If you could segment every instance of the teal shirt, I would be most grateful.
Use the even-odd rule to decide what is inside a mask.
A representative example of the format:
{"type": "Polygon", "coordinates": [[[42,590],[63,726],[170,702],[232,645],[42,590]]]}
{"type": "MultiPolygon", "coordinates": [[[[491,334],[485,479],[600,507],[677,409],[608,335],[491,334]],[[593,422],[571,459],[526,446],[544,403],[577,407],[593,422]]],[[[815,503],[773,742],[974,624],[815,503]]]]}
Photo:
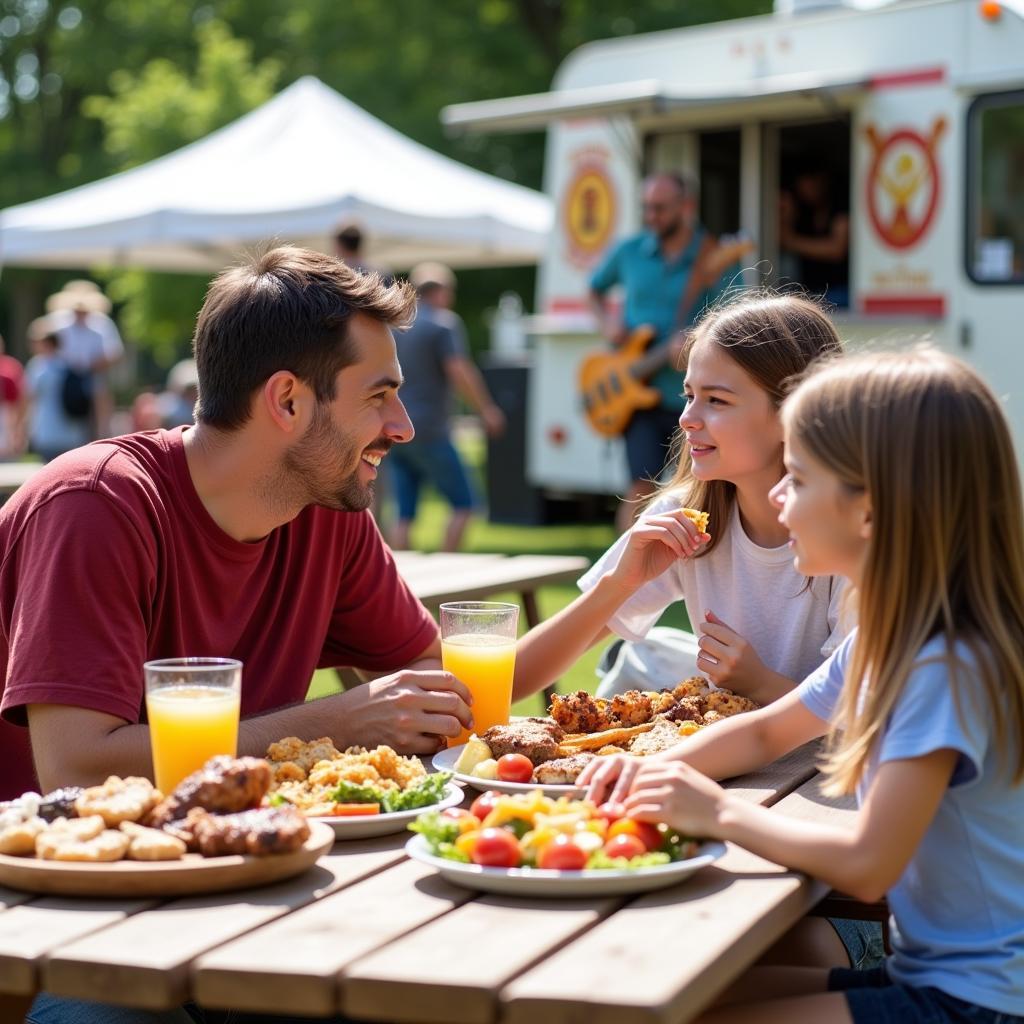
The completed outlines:
{"type": "MultiPolygon", "coordinates": [[[[705,232],[698,226],[690,243],[677,259],[666,262],[654,233],[646,231],[624,240],[613,249],[593,274],[590,282],[592,289],[602,295],[618,283],[625,290],[624,325],[630,330],[645,324],[653,325],[658,334],[656,341],[663,340],[674,330],[692,323],[724,291],[733,275],[732,271],[726,273],[716,286],[698,294],[686,324],[677,324],[676,319],[680,302],[699,250],[705,232]]],[[[685,404],[681,396],[682,384],[678,370],[667,364],[656,373],[651,382],[662,394],[664,407],[681,410],[685,404]]]]}

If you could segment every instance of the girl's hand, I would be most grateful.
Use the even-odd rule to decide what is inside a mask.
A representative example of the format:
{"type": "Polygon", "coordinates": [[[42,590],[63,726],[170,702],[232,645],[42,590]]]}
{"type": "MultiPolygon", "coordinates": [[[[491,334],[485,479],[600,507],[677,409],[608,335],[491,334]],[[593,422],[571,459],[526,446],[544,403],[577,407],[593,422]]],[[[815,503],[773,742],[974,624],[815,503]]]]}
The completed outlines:
{"type": "Polygon", "coordinates": [[[640,758],[617,754],[596,758],[588,763],[577,779],[576,785],[589,787],[585,797],[599,806],[604,803],[621,803],[630,789],[633,781],[641,766],[640,758]]]}
{"type": "Polygon", "coordinates": [[[623,802],[626,817],[653,823],[663,822],[685,836],[707,838],[716,838],[716,828],[720,806],[726,793],[719,785],[690,766],[681,762],[662,762],[642,766],[633,780],[631,791],[623,802]]]}
{"type": "Polygon", "coordinates": [[[681,508],[642,517],[627,533],[628,540],[617,565],[609,574],[621,585],[630,590],[634,590],[660,575],[679,559],[692,557],[698,549],[710,539],[709,535],[700,533],[695,525],[685,516],[681,508]]]}
{"type": "Polygon", "coordinates": [[[724,686],[744,696],[755,689],[768,671],[752,645],[710,611],[706,611],[707,620],[699,624],[700,637],[698,643],[701,650],[697,660],[697,668],[719,686],[724,686]]]}

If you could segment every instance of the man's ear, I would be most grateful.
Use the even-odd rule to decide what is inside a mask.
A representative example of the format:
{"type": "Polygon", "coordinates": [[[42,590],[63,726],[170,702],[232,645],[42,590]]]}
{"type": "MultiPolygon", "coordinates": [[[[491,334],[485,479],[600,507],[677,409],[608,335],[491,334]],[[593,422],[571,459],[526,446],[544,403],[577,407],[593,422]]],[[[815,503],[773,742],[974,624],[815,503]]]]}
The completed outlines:
{"type": "Polygon", "coordinates": [[[260,400],[272,423],[287,434],[294,434],[304,430],[310,417],[312,396],[307,386],[289,371],[282,370],[277,372],[267,379],[260,392],[260,400]]]}

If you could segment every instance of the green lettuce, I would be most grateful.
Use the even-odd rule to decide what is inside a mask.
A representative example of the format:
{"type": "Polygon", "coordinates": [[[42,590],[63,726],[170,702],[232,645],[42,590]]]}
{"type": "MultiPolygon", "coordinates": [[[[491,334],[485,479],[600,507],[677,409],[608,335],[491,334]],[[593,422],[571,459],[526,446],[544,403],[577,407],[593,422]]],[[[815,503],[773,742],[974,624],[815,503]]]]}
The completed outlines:
{"type": "Polygon", "coordinates": [[[427,776],[418,783],[402,791],[385,790],[371,785],[361,785],[342,780],[331,794],[331,799],[338,803],[378,803],[383,813],[415,809],[439,803],[443,797],[445,787],[451,777],[451,773],[439,772],[427,776]]]}
{"type": "Polygon", "coordinates": [[[421,814],[408,826],[410,830],[423,835],[434,854],[451,859],[463,860],[464,856],[455,849],[454,844],[460,833],[459,822],[442,817],[440,812],[434,811],[421,814]]]}

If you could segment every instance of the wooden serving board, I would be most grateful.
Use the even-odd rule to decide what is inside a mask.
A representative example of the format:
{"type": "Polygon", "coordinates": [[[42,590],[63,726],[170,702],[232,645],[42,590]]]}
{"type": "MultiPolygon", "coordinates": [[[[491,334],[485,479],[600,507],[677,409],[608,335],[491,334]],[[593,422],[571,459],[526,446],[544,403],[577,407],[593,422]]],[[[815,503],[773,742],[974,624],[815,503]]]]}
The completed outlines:
{"type": "Polygon", "coordinates": [[[39,894],[103,897],[168,897],[225,891],[267,884],[302,873],[333,845],[335,838],[333,829],[314,820],[310,825],[310,836],[301,848],[289,853],[257,857],[236,855],[210,858],[188,853],[179,861],[148,862],[125,860],[107,863],[76,863],[0,855],[0,883],[12,888],[39,894]]]}

